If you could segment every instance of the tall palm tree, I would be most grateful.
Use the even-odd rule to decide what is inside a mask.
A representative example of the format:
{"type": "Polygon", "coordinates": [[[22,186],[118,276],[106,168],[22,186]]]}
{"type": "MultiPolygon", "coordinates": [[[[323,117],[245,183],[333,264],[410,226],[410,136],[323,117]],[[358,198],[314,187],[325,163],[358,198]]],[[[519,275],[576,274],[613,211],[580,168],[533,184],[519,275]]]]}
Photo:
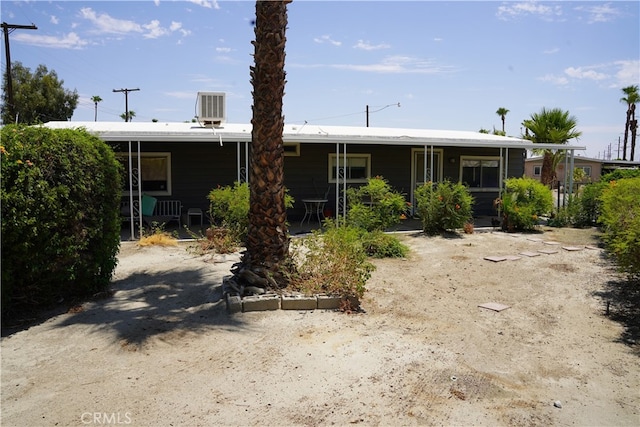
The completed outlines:
{"type": "Polygon", "coordinates": [[[635,148],[637,122],[635,118],[635,104],[640,103],[639,85],[632,85],[621,89],[626,96],[621,98],[620,101],[627,104],[626,120],[625,127],[623,147],[623,160],[626,160],[626,155],[629,131],[631,130],[631,137],[632,139],[630,160],[633,160],[635,148]]]}
{"type": "Polygon", "coordinates": [[[502,131],[504,134],[505,130],[505,121],[506,115],[510,110],[507,109],[503,107],[500,107],[496,112],[497,115],[500,116],[502,123],[502,131]]]}
{"type": "Polygon", "coordinates": [[[250,68],[253,88],[253,103],[252,134],[249,177],[250,202],[248,234],[245,242],[246,249],[241,262],[234,270],[234,276],[242,282],[265,288],[286,288],[288,273],[292,267],[289,251],[289,239],[286,222],[283,133],[284,121],[282,110],[286,74],[284,70],[287,17],[287,5],[292,0],[270,1],[257,0],[256,5],[255,39],[252,43],[254,47],[254,66],[250,68]]]}
{"type": "Polygon", "coordinates": [[[96,95],[91,97],[92,102],[94,102],[95,108],[95,116],[94,121],[97,121],[97,115],[98,103],[102,101],[102,99],[101,97],[96,95]]]}
{"type": "MultiPolygon", "coordinates": [[[[558,108],[550,109],[543,108],[539,113],[533,113],[529,119],[523,121],[523,125],[527,131],[523,137],[530,140],[535,143],[556,144],[565,144],[571,139],[580,137],[582,133],[576,130],[577,120],[575,117],[570,115],[568,111],[564,111],[558,108]]],[[[548,149],[540,150],[544,156],[541,174],[541,182],[546,185],[552,186],[556,180],[555,171],[560,160],[564,158],[564,154],[561,150],[553,151],[548,149]]]]}

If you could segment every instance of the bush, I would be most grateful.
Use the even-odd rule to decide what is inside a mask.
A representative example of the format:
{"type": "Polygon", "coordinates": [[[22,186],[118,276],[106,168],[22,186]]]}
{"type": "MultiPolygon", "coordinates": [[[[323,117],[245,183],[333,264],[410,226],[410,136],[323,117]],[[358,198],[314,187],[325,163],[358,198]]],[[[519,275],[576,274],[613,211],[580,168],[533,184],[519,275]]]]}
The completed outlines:
{"type": "Polygon", "coordinates": [[[239,242],[244,242],[248,230],[249,220],[248,216],[250,199],[250,192],[248,184],[235,182],[233,186],[218,187],[210,192],[208,196],[210,203],[209,213],[212,223],[220,227],[226,228],[230,232],[228,237],[239,242]]]}
{"type": "Polygon", "coordinates": [[[626,178],[628,179],[614,180],[610,181],[607,187],[603,192],[601,197],[602,205],[602,211],[600,219],[603,225],[603,239],[608,250],[615,258],[620,270],[626,273],[633,278],[640,278],[640,178],[626,178]]]}
{"type": "Polygon", "coordinates": [[[409,248],[405,245],[401,243],[397,237],[391,234],[387,234],[380,230],[376,230],[371,232],[363,232],[360,240],[368,256],[376,258],[405,258],[409,251],[409,248]]]}
{"type": "Polygon", "coordinates": [[[407,212],[408,206],[404,196],[392,189],[384,178],[380,177],[376,177],[368,180],[367,184],[358,188],[351,188],[347,189],[347,197],[349,209],[347,215],[347,225],[363,229],[367,231],[379,230],[383,231],[400,222],[402,216],[407,212]]]}
{"type": "Polygon", "coordinates": [[[293,241],[294,254],[293,258],[297,261],[297,273],[290,283],[290,288],[309,294],[320,294],[337,295],[347,298],[360,299],[366,290],[365,285],[375,267],[367,259],[367,254],[361,242],[362,231],[355,227],[343,226],[339,227],[331,226],[331,222],[326,222],[328,227],[324,233],[316,229],[310,236],[303,239],[297,239],[293,241]]]}
{"type": "Polygon", "coordinates": [[[550,214],[553,207],[553,197],[550,189],[545,185],[534,179],[524,177],[522,178],[510,178],[505,181],[505,189],[499,203],[503,218],[503,225],[508,231],[519,230],[531,230],[538,226],[538,217],[550,214]]]}
{"type": "Polygon", "coordinates": [[[417,206],[417,212],[421,219],[423,225],[423,229],[426,233],[433,234],[444,231],[461,228],[472,219],[472,209],[473,199],[467,187],[460,183],[453,183],[447,180],[436,184],[429,182],[416,189],[415,195],[417,206]]]}
{"type": "MultiPolygon", "coordinates": [[[[240,243],[245,241],[248,230],[249,222],[250,192],[248,183],[241,183],[235,182],[233,186],[218,187],[210,192],[208,196],[210,203],[209,213],[211,221],[215,226],[224,228],[229,231],[225,239],[240,243]]],[[[289,208],[293,207],[294,200],[289,194],[285,194],[285,206],[289,208]]]]}
{"type": "Polygon", "coordinates": [[[19,305],[42,306],[68,297],[85,296],[104,290],[108,285],[116,265],[120,239],[121,166],[110,147],[102,141],[83,130],[53,130],[42,127],[25,127],[10,125],[2,128],[1,166],[2,180],[0,189],[2,248],[2,309],[5,316],[19,305]]]}

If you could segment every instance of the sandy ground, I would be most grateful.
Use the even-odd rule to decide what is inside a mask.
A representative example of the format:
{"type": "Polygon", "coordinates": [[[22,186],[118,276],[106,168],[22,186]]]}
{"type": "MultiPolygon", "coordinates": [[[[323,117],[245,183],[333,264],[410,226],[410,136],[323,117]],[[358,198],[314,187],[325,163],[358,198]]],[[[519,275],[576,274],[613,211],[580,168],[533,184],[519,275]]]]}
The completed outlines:
{"type": "Polygon", "coordinates": [[[2,426],[71,426],[94,425],[172,426],[251,425],[268,426],[303,425],[338,425],[635,426],[640,425],[640,352],[620,323],[614,321],[615,301],[608,316],[604,314],[610,285],[619,281],[598,247],[587,249],[585,245],[596,245],[594,230],[548,230],[541,234],[515,235],[488,231],[454,238],[428,237],[416,232],[401,235],[412,250],[405,260],[378,260],[363,303],[366,313],[351,315],[327,311],[280,311],[227,314],[220,290],[221,281],[239,255],[194,256],[185,243],[174,248],[142,247],[123,242],[111,298],[93,301],[2,339],[2,426]],[[554,248],[559,252],[501,262],[485,261],[484,256],[510,255],[554,248]],[[499,312],[477,307],[487,301],[510,306],[499,312]],[[560,246],[574,246],[582,250],[568,251],[560,246]]]}

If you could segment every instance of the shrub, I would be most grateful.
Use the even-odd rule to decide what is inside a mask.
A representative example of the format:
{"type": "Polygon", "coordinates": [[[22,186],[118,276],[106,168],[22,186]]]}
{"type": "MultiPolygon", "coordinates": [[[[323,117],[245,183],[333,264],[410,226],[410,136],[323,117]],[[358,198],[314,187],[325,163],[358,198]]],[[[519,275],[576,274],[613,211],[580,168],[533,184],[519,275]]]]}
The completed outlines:
{"type": "MultiPolygon", "coordinates": [[[[219,227],[226,228],[229,232],[225,239],[230,239],[238,243],[244,242],[248,231],[249,221],[250,191],[248,183],[241,183],[235,182],[233,186],[219,187],[210,191],[208,197],[210,204],[209,213],[212,223],[219,227]]],[[[289,208],[293,207],[294,199],[287,193],[285,196],[285,206],[289,208]]]]}
{"type": "Polygon", "coordinates": [[[602,205],[602,211],[600,219],[603,225],[603,239],[609,252],[613,255],[620,270],[635,278],[640,277],[640,178],[626,178],[628,179],[614,180],[610,181],[607,187],[603,192],[601,197],[602,205]]]}
{"type": "Polygon", "coordinates": [[[63,298],[89,295],[104,290],[108,285],[116,265],[120,239],[121,166],[110,147],[102,141],[83,130],[53,130],[42,127],[26,127],[7,125],[1,131],[3,145],[0,149],[2,180],[0,189],[2,246],[2,301],[3,315],[7,315],[6,309],[18,303],[39,306],[51,303],[63,298]]]}
{"type": "Polygon", "coordinates": [[[361,239],[361,242],[368,256],[376,258],[405,258],[409,251],[408,247],[400,242],[400,240],[394,235],[385,233],[379,230],[376,230],[371,232],[363,232],[361,239]]]}
{"type": "Polygon", "coordinates": [[[505,181],[505,189],[499,202],[504,220],[503,225],[508,231],[519,230],[532,230],[539,224],[538,217],[550,214],[553,207],[553,197],[550,189],[545,185],[534,179],[524,177],[522,178],[510,178],[505,181]]]}
{"type": "Polygon", "coordinates": [[[416,189],[415,196],[417,204],[417,212],[421,219],[424,231],[430,234],[434,234],[439,232],[461,228],[472,219],[472,207],[473,199],[467,187],[460,183],[453,183],[447,180],[436,184],[429,182],[416,189]]]}
{"type": "Polygon", "coordinates": [[[248,212],[249,214],[250,192],[248,184],[235,182],[233,186],[218,187],[210,192],[208,196],[210,203],[209,215],[213,224],[228,229],[230,233],[229,237],[239,242],[245,241],[249,223],[248,212]]]}
{"type": "Polygon", "coordinates": [[[290,282],[290,288],[309,294],[322,294],[337,295],[358,300],[364,295],[366,282],[375,268],[367,259],[367,254],[361,242],[362,231],[355,227],[345,226],[335,227],[326,222],[328,228],[323,232],[315,229],[310,236],[303,239],[296,239],[292,243],[294,253],[293,257],[297,262],[297,272],[290,282]]]}
{"type": "Polygon", "coordinates": [[[580,197],[580,208],[577,212],[574,222],[576,226],[590,226],[598,224],[601,212],[601,196],[604,190],[608,188],[609,182],[629,178],[640,177],[640,170],[635,169],[631,170],[619,169],[602,176],[599,182],[589,184],[583,187],[580,197]]]}
{"type": "Polygon", "coordinates": [[[368,180],[366,185],[354,189],[354,187],[347,189],[347,197],[349,209],[347,215],[347,225],[355,227],[361,228],[367,231],[379,230],[383,231],[400,222],[401,216],[406,213],[408,206],[404,196],[392,189],[384,178],[380,177],[376,177],[368,180]]]}

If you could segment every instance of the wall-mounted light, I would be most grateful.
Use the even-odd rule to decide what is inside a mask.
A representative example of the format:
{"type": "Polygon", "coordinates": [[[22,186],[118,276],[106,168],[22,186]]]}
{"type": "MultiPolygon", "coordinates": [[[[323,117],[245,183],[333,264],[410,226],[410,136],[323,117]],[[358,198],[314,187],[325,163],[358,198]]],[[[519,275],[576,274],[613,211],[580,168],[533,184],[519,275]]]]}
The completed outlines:
{"type": "Polygon", "coordinates": [[[449,160],[450,163],[453,164],[457,161],[456,160],[454,157],[450,157],[449,160]]]}

